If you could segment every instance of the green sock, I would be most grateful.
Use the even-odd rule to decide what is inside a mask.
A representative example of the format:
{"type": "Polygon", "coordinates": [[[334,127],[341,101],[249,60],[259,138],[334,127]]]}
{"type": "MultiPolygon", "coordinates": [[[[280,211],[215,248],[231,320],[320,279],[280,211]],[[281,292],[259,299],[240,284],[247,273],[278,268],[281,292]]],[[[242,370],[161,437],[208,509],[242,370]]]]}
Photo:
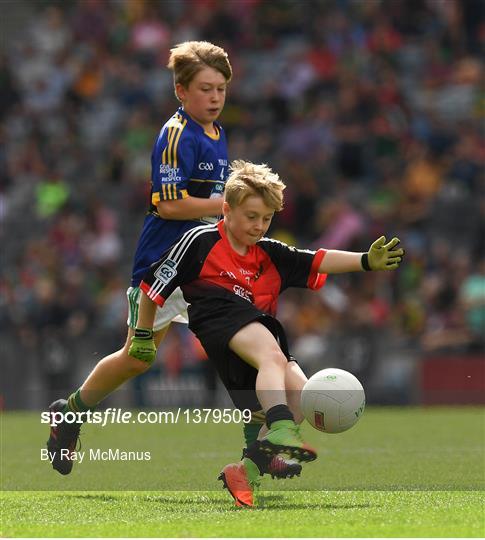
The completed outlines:
{"type": "Polygon", "coordinates": [[[264,423],[248,423],[243,425],[243,429],[245,441],[247,447],[251,446],[257,439],[260,430],[264,423]]]}
{"type": "Polygon", "coordinates": [[[95,408],[90,406],[89,406],[84,403],[81,398],[80,393],[80,388],[77,391],[70,395],[64,408],[63,412],[86,412],[95,408]]]}
{"type": "Polygon", "coordinates": [[[246,469],[247,477],[250,484],[254,487],[259,486],[260,480],[260,473],[259,469],[255,463],[251,459],[247,458],[243,458],[243,462],[246,469]]]}
{"type": "Polygon", "coordinates": [[[295,428],[296,426],[295,422],[293,420],[289,420],[285,419],[286,420],[280,420],[276,421],[271,424],[270,430],[274,430],[291,428],[295,428]]]}

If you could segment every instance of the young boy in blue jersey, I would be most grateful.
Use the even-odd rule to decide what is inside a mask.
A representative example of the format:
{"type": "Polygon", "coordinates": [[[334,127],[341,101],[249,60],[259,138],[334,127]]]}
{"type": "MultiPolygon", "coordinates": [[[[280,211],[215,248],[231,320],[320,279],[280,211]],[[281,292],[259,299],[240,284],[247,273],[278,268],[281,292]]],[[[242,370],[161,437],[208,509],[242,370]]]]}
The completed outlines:
{"type": "MultiPolygon", "coordinates": [[[[149,362],[132,357],[128,350],[132,341],[144,338],[143,332],[136,334],[141,279],[148,269],[173,242],[191,228],[206,223],[215,223],[222,212],[223,192],[228,173],[228,162],[226,141],[223,129],[216,121],[224,106],[227,86],[232,76],[232,69],[227,55],[222,48],[207,42],[190,41],[180,44],[171,50],[168,66],[173,72],[176,98],[183,104],[162,128],[155,142],[151,159],[152,170],[150,204],[135,254],[131,284],[127,292],[129,307],[127,340],[121,349],[105,357],[98,363],[80,388],[67,399],[60,399],[49,405],[52,412],[84,412],[93,408],[126,381],[148,370],[153,360],[149,362]]],[[[74,466],[69,454],[65,457],[62,449],[74,450],[79,433],[79,424],[62,423],[51,429],[47,447],[54,457],[52,467],[62,474],[69,474],[74,466]]],[[[162,308],[157,310],[153,327],[153,344],[155,350],[163,339],[171,322],[187,322],[187,305],[180,290],[176,290],[162,308]]],[[[267,473],[280,477],[290,476],[299,473],[301,466],[276,457],[269,465],[267,473]]],[[[255,414],[254,421],[243,426],[247,446],[255,441],[264,422],[264,416],[255,414]]]]}
{"type": "MultiPolygon", "coordinates": [[[[222,196],[227,175],[228,163],[226,139],[223,129],[216,121],[224,107],[227,86],[233,75],[227,53],[221,48],[208,42],[190,41],[178,45],[171,50],[168,66],[173,72],[175,93],[182,105],[160,130],[154,145],[151,160],[151,191],[149,207],[135,254],[131,283],[127,292],[129,307],[127,340],[121,349],[105,357],[98,363],[79,389],[66,400],[60,399],[49,405],[52,412],[81,412],[90,410],[126,381],[148,370],[151,363],[131,357],[128,350],[135,332],[140,294],[139,284],[146,271],[179,236],[195,226],[216,221],[222,210],[222,196]]],[[[79,433],[79,424],[62,423],[51,429],[47,447],[54,454],[53,467],[62,474],[70,474],[73,460],[60,454],[62,449],[74,449],[79,433]]],[[[186,304],[180,291],[176,291],[164,308],[157,311],[153,328],[154,345],[158,346],[164,337],[172,321],[187,322],[186,304]]]]}
{"type": "Polygon", "coordinates": [[[275,213],[282,209],[284,184],[269,167],[239,160],[234,162],[226,187],[223,207],[224,219],[216,224],[198,227],[188,232],[150,268],[141,283],[142,295],[138,320],[138,329],[147,333],[147,337],[133,342],[130,348],[131,354],[141,359],[154,357],[155,349],[149,336],[156,310],[166,302],[177,288],[181,287],[188,302],[189,326],[201,341],[230,395],[236,408],[264,411],[268,430],[261,431],[259,438],[245,450],[242,461],[224,466],[220,477],[234,498],[237,506],[253,506],[253,490],[274,455],[285,454],[301,462],[314,460],[317,453],[302,440],[299,430],[303,417],[299,406],[301,391],[307,379],[289,352],[284,329],[276,319],[278,296],[290,286],[317,290],[324,285],[327,274],[362,271],[395,270],[402,261],[404,250],[397,247],[400,239],[394,238],[387,243],[384,236],[375,241],[366,253],[321,249],[314,251],[297,249],[264,236],[275,213]]]}

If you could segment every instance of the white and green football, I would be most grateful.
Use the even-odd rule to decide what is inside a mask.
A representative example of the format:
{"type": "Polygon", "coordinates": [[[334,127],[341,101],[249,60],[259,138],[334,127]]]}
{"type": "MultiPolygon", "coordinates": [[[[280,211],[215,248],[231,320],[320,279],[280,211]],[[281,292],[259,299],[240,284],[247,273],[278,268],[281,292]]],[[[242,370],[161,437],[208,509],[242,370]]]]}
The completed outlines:
{"type": "Polygon", "coordinates": [[[328,433],[339,433],[350,429],[359,419],[362,415],[365,407],[365,394],[362,384],[354,375],[345,370],[334,368],[328,368],[315,373],[306,383],[301,394],[301,410],[307,421],[317,430],[328,433]]]}

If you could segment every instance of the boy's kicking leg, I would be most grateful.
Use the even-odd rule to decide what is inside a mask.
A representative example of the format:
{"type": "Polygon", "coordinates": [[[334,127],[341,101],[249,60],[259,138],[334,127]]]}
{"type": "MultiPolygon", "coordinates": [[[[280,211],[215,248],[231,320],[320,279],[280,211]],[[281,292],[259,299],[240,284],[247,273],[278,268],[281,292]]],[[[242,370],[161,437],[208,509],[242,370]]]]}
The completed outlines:
{"type": "MultiPolygon", "coordinates": [[[[256,381],[256,393],[266,415],[266,422],[270,431],[261,439],[261,449],[269,455],[273,455],[284,452],[301,461],[310,461],[316,458],[316,452],[302,441],[298,428],[294,421],[294,415],[288,406],[286,388],[286,383],[288,361],[271,332],[262,323],[254,322],[247,325],[237,332],[229,342],[229,348],[246,362],[258,370],[256,381]]],[[[288,375],[292,381],[295,377],[296,363],[288,375]]],[[[292,403],[294,408],[296,403],[292,403]]]]}
{"type": "MultiPolygon", "coordinates": [[[[285,377],[286,396],[289,409],[293,413],[295,424],[300,425],[304,418],[300,408],[300,402],[301,390],[308,379],[295,361],[288,361],[286,368],[285,377]]],[[[291,460],[287,460],[279,455],[274,455],[268,464],[267,468],[264,472],[274,478],[290,478],[301,475],[302,466],[298,462],[291,460]]],[[[246,446],[248,447],[243,450],[243,457],[247,456],[247,449],[258,440],[263,439],[269,430],[263,418],[259,423],[245,424],[246,446]]],[[[259,420],[258,414],[255,420],[259,420]]],[[[262,414],[264,419],[264,412],[262,414]]]]}
{"type": "MultiPolygon", "coordinates": [[[[308,379],[301,369],[299,365],[294,361],[288,361],[285,373],[285,385],[287,404],[294,417],[294,420],[297,425],[300,425],[304,419],[300,406],[301,391],[308,379]]],[[[261,423],[261,426],[256,438],[252,441],[245,440],[248,446],[257,439],[262,440],[269,430],[265,423],[261,423]]]]}
{"type": "MultiPolygon", "coordinates": [[[[51,413],[60,412],[86,412],[93,409],[99,403],[126,381],[148,370],[151,364],[131,357],[128,353],[134,330],[129,328],[126,342],[121,349],[105,357],[98,363],[80,388],[67,399],[60,399],[52,403],[49,408],[51,413]]],[[[79,435],[81,424],[63,422],[56,426],[52,426],[47,444],[48,451],[53,455],[52,465],[54,469],[64,475],[70,474],[73,466],[73,462],[70,457],[75,448],[79,435]]],[[[169,325],[153,334],[154,340],[157,347],[166,335],[169,325]]]]}
{"type": "MultiPolygon", "coordinates": [[[[285,385],[287,402],[297,425],[301,424],[304,418],[300,408],[300,401],[301,391],[307,379],[300,367],[295,361],[288,361],[286,368],[285,379],[285,385]]],[[[250,423],[244,425],[244,431],[246,447],[243,451],[243,457],[246,457],[247,452],[247,448],[251,447],[257,440],[261,440],[268,432],[268,428],[265,422],[265,415],[262,410],[252,414],[252,419],[250,423]]],[[[269,463],[267,468],[264,472],[274,478],[291,478],[296,475],[300,475],[302,467],[300,464],[292,460],[288,461],[279,455],[274,455],[269,463]]]]}
{"type": "MultiPolygon", "coordinates": [[[[253,506],[253,490],[259,483],[259,476],[269,471],[272,462],[275,458],[280,460],[278,464],[288,470],[289,464],[276,455],[280,452],[286,452],[302,461],[309,461],[316,458],[316,453],[302,441],[298,428],[294,421],[295,415],[299,423],[303,418],[299,409],[299,394],[307,379],[296,362],[288,362],[271,332],[261,323],[251,323],[238,332],[229,343],[229,347],[241,358],[258,370],[256,382],[256,393],[266,415],[269,431],[258,441],[247,447],[242,462],[228,465],[222,471],[220,477],[233,496],[237,506],[253,506]],[[293,409],[293,414],[288,405],[293,409]]],[[[300,464],[292,464],[299,469],[296,475],[302,470],[300,464]]],[[[290,476],[285,474],[280,477],[290,476]]]]}

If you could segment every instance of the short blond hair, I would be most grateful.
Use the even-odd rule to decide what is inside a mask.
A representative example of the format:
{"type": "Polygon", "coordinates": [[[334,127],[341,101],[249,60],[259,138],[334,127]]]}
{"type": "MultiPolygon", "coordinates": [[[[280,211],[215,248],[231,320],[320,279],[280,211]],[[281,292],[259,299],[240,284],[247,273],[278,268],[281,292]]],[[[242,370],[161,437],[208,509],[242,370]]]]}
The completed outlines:
{"type": "Polygon", "coordinates": [[[255,164],[251,162],[242,160],[236,160],[232,162],[230,169],[231,171],[225,186],[225,201],[233,208],[242,204],[246,198],[253,195],[261,197],[266,205],[277,212],[283,210],[283,192],[286,186],[280,179],[278,174],[272,171],[270,167],[265,164],[255,164]]]}
{"type": "Polygon", "coordinates": [[[220,47],[205,41],[188,41],[179,44],[171,49],[167,67],[173,71],[174,85],[179,84],[187,88],[197,73],[206,67],[210,67],[218,71],[223,75],[227,82],[230,82],[232,75],[232,70],[227,53],[220,47]]]}

